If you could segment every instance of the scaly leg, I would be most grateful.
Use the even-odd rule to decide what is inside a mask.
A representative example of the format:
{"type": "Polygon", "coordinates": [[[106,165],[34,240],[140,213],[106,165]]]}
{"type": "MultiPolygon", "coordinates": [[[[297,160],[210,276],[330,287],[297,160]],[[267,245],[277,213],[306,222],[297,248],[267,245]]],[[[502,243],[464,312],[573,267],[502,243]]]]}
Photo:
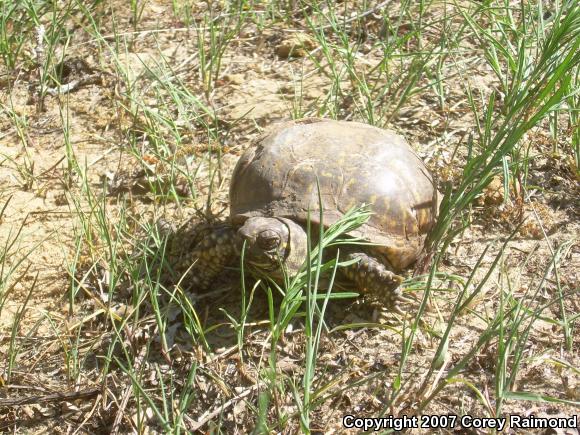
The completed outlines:
{"type": "Polygon", "coordinates": [[[174,240],[173,245],[182,245],[178,249],[172,248],[180,253],[179,258],[173,268],[181,274],[187,274],[183,281],[188,287],[198,290],[204,290],[208,288],[226,266],[231,265],[238,255],[235,242],[236,231],[230,226],[225,224],[210,226],[200,226],[194,229],[192,233],[179,236],[174,240]]]}
{"type": "Polygon", "coordinates": [[[407,302],[412,301],[403,295],[400,285],[404,279],[390,270],[388,266],[369,255],[361,252],[347,254],[347,260],[357,259],[359,261],[344,268],[343,272],[349,280],[353,281],[359,291],[370,296],[383,304],[386,308],[400,314],[404,314],[399,305],[401,302],[407,302]]]}

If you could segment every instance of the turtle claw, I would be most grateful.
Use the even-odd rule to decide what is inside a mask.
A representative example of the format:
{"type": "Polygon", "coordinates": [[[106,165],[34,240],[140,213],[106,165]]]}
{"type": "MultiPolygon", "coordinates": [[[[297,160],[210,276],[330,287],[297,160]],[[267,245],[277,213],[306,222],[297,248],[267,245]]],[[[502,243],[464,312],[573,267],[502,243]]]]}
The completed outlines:
{"type": "Polygon", "coordinates": [[[396,274],[387,269],[384,265],[381,264],[381,270],[378,272],[375,286],[381,290],[377,292],[375,297],[380,297],[387,309],[401,315],[405,312],[401,309],[401,305],[412,302],[413,300],[405,296],[404,296],[401,285],[405,278],[396,274]]]}
{"type": "Polygon", "coordinates": [[[398,287],[389,291],[386,297],[386,301],[385,306],[391,311],[396,313],[400,315],[404,315],[405,313],[400,306],[414,301],[410,298],[404,296],[402,289],[398,287]]]}
{"type": "Polygon", "coordinates": [[[390,311],[397,314],[401,316],[404,316],[405,312],[403,311],[399,305],[388,306],[389,311],[390,311]]]}

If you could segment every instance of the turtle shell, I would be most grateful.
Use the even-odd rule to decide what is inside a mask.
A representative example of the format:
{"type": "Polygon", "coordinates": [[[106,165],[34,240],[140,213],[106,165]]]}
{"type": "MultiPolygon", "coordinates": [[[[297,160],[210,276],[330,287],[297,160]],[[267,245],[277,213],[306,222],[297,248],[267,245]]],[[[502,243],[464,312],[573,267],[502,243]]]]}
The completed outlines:
{"type": "Polygon", "coordinates": [[[319,225],[319,196],[317,186],[318,180],[323,211],[323,225],[328,226],[340,219],[351,207],[369,204],[373,213],[366,224],[350,234],[381,245],[378,249],[396,270],[404,268],[415,261],[422,248],[427,233],[433,225],[438,207],[438,196],[431,174],[403,137],[393,132],[360,123],[310,118],[279,124],[263,135],[242,155],[233,172],[230,188],[231,219],[235,225],[241,225],[248,217],[261,216],[283,217],[305,223],[310,209],[310,221],[319,225]]]}

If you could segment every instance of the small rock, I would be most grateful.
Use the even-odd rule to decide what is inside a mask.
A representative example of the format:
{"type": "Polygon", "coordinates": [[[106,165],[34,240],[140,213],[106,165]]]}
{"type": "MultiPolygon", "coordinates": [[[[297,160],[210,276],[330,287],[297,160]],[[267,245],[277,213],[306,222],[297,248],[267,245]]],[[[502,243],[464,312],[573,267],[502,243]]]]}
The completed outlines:
{"type": "Polygon", "coordinates": [[[316,45],[313,39],[308,35],[304,33],[295,33],[281,42],[276,48],[276,53],[279,57],[284,59],[294,57],[303,57],[307,56],[308,52],[314,49],[316,45]]]}
{"type": "Polygon", "coordinates": [[[495,176],[484,190],[483,195],[484,205],[498,205],[502,203],[504,199],[504,188],[502,180],[499,176],[495,176]]]}
{"type": "Polygon", "coordinates": [[[244,74],[228,74],[223,77],[223,81],[236,85],[240,85],[244,82],[245,78],[244,74]]]}

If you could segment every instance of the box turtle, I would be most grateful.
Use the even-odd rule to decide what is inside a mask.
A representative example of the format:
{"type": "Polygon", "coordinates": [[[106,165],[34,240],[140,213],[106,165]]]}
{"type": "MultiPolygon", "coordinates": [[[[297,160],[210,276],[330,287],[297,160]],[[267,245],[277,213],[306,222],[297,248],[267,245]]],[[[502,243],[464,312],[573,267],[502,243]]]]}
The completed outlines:
{"type": "MultiPolygon", "coordinates": [[[[439,204],[437,191],[430,173],[405,140],[394,132],[355,122],[309,118],[276,125],[257,140],[240,158],[233,172],[230,187],[230,221],[207,231],[190,253],[195,260],[192,267],[193,286],[206,287],[239,255],[241,246],[246,243],[245,261],[249,267],[274,279],[282,278],[284,269],[290,275],[298,271],[306,258],[307,243],[306,226],[309,210],[311,225],[319,224],[319,203],[323,205],[323,225],[331,225],[353,207],[367,204],[373,212],[367,223],[348,234],[376,244],[372,246],[348,245],[340,249],[344,259],[357,259],[352,264],[341,269],[343,275],[361,292],[370,295],[391,309],[401,312],[398,304],[405,299],[399,286],[403,278],[396,273],[414,263],[421,251],[427,233],[433,225],[439,204]],[[317,179],[320,187],[319,197],[317,179]]],[[[319,234],[315,228],[311,234],[319,234]]]]}

